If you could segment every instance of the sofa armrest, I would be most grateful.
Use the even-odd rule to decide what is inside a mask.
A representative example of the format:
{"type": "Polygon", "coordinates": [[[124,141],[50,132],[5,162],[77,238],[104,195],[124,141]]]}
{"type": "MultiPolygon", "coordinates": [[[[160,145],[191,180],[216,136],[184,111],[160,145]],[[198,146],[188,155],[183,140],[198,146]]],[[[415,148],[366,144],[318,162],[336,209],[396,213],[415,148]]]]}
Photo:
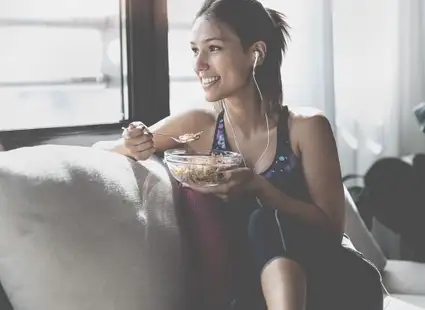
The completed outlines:
{"type": "Polygon", "coordinates": [[[49,309],[156,310],[178,310],[193,309],[189,304],[192,300],[188,286],[190,276],[184,235],[180,224],[176,182],[170,176],[162,161],[155,157],[142,162],[137,162],[122,155],[93,148],[73,146],[44,145],[34,147],[22,148],[0,153],[0,281],[14,309],[44,310],[49,309]]]}
{"type": "Polygon", "coordinates": [[[425,263],[414,262],[410,261],[392,260],[387,260],[387,263],[383,272],[382,271],[383,283],[390,294],[402,294],[421,295],[425,295],[425,263]]]}

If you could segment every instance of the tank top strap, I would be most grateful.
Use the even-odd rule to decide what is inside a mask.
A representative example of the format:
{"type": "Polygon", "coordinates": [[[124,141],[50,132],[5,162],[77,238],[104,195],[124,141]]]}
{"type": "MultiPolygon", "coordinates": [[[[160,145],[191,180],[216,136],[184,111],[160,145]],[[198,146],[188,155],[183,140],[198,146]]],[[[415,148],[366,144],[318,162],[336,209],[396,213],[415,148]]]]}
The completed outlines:
{"type": "Polygon", "coordinates": [[[277,143],[277,153],[280,154],[287,152],[287,148],[289,144],[290,147],[289,125],[289,112],[288,105],[287,107],[286,105],[282,107],[281,112],[279,116],[278,126],[277,143]]]}

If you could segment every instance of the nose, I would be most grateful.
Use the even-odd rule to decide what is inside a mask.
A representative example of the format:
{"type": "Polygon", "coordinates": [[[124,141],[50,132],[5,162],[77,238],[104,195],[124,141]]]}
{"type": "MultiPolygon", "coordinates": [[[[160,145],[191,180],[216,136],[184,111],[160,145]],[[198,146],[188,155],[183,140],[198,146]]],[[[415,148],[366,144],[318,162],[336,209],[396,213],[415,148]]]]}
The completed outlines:
{"type": "Polygon", "coordinates": [[[197,73],[208,70],[209,68],[208,60],[205,54],[206,53],[199,52],[194,58],[194,69],[195,73],[197,73]]]}

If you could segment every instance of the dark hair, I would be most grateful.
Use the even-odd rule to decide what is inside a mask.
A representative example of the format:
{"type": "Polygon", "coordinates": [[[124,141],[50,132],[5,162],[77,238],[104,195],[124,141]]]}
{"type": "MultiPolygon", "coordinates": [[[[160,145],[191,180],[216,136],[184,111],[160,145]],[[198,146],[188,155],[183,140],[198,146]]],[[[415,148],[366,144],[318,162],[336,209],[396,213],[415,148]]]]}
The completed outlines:
{"type": "Polygon", "coordinates": [[[282,90],[281,66],[283,56],[287,49],[287,42],[290,37],[288,31],[289,27],[283,14],[271,9],[264,7],[258,0],[205,0],[200,10],[196,15],[196,18],[203,16],[214,19],[227,25],[232,28],[240,39],[244,49],[248,48],[258,41],[264,41],[267,47],[266,56],[261,66],[256,68],[256,79],[263,96],[267,112],[273,112],[279,110],[282,104],[283,97],[282,90]]]}

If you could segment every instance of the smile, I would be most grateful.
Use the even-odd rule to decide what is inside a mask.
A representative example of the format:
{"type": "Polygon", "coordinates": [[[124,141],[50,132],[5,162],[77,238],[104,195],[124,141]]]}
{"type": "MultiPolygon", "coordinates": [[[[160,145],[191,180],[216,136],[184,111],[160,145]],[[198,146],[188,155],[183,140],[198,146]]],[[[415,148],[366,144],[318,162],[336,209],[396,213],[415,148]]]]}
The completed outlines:
{"type": "Polygon", "coordinates": [[[203,78],[201,79],[201,83],[203,87],[209,87],[216,83],[220,78],[221,77],[206,77],[208,78],[203,78]]]}

